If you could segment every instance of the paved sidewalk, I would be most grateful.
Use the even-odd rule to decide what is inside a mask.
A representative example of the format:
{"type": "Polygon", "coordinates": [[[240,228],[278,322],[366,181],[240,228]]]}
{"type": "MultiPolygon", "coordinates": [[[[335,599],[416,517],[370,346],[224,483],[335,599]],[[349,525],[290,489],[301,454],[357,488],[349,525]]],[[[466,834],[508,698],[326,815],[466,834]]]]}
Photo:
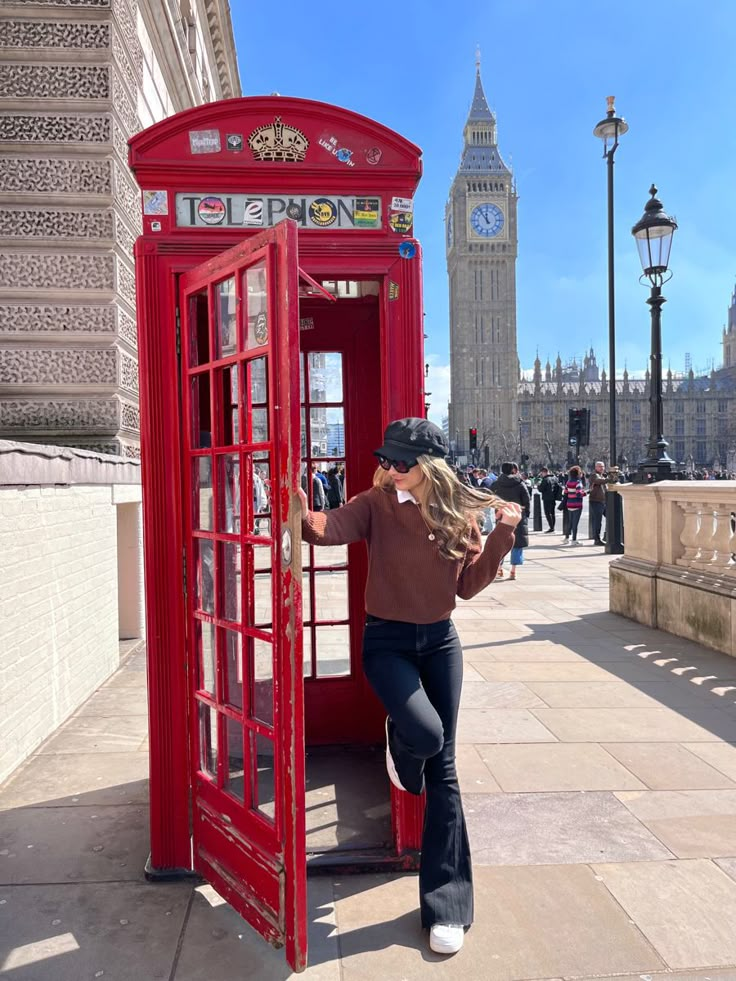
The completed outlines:
{"type": "MultiPolygon", "coordinates": [[[[736,660],[608,613],[608,557],[592,546],[562,547],[559,536],[536,534],[517,582],[501,581],[457,610],[456,622],[466,650],[466,673],[460,724],[459,767],[475,863],[477,920],[460,955],[446,960],[430,953],[418,924],[416,877],[371,875],[310,880],[310,981],[425,981],[430,978],[470,981],[593,978],[736,981],[736,660]]],[[[142,870],[148,853],[144,652],[138,651],[0,790],[0,976],[16,981],[241,981],[286,981],[282,952],[271,950],[207,885],[145,883],[142,870]]]]}

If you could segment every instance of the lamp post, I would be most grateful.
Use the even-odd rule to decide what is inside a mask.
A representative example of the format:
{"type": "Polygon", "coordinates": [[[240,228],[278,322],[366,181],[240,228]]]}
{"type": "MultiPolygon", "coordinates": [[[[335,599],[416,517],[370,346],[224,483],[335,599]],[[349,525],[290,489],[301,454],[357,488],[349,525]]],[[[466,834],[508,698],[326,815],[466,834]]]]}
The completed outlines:
{"type": "Polygon", "coordinates": [[[523,421],[521,417],[516,421],[518,421],[519,441],[519,445],[520,469],[523,470],[524,466],[523,441],[523,421]]]}
{"type": "MultiPolygon", "coordinates": [[[[629,127],[624,119],[616,115],[613,95],[607,98],[607,116],[594,127],[594,135],[604,141],[604,157],[607,163],[607,211],[608,233],[608,310],[609,332],[609,470],[617,465],[616,442],[616,378],[615,355],[615,292],[614,267],[614,156],[619,144],[619,137],[625,134],[629,127]]],[[[612,554],[623,554],[623,538],[622,502],[619,493],[608,490],[606,494],[606,552],[612,554]]]]}
{"type": "Polygon", "coordinates": [[[667,479],[677,479],[680,469],[667,453],[668,444],[663,434],[662,371],[661,308],[666,301],[661,292],[662,285],[670,279],[672,275],[668,268],[670,252],[674,233],[678,226],[675,220],[664,211],[662,204],[657,198],[657,188],[652,184],[650,191],[651,198],[646,204],[643,216],[631,230],[636,240],[643,271],[642,280],[647,279],[651,285],[648,301],[651,313],[650,400],[650,432],[646,458],[639,462],[634,478],[634,482],[645,483],[667,479]]]}

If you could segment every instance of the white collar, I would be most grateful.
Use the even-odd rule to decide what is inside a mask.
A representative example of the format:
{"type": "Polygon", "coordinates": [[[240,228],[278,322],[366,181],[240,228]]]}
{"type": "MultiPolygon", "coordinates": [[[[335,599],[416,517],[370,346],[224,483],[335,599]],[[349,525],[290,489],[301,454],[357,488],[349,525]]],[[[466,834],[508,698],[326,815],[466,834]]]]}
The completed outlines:
{"type": "Polygon", "coordinates": [[[404,503],[408,501],[412,501],[416,504],[418,503],[415,497],[408,491],[402,490],[397,488],[396,491],[399,504],[400,503],[404,503]]]}

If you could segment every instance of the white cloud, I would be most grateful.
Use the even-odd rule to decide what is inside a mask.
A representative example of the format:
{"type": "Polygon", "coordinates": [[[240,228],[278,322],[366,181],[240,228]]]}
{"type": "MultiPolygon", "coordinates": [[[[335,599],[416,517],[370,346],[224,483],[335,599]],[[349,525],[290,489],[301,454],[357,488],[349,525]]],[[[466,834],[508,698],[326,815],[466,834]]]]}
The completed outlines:
{"type": "Polygon", "coordinates": [[[425,400],[430,403],[429,418],[441,427],[443,419],[447,415],[450,392],[450,365],[439,363],[439,356],[429,354],[426,358],[426,363],[430,366],[425,382],[425,391],[431,393],[425,400]]]}

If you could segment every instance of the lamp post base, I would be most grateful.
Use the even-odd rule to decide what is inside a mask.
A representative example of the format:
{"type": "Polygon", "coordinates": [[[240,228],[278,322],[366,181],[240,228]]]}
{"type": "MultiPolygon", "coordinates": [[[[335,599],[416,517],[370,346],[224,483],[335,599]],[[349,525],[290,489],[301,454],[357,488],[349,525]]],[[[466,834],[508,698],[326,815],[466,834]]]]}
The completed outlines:
{"type": "Polygon", "coordinates": [[[638,484],[647,484],[667,480],[678,480],[685,479],[686,475],[676,462],[668,458],[651,461],[642,461],[632,475],[632,482],[638,484]]]}
{"type": "Polygon", "coordinates": [[[614,491],[607,490],[606,495],[606,521],[605,532],[606,538],[605,553],[618,555],[624,553],[623,528],[623,502],[620,494],[614,491]]]}

